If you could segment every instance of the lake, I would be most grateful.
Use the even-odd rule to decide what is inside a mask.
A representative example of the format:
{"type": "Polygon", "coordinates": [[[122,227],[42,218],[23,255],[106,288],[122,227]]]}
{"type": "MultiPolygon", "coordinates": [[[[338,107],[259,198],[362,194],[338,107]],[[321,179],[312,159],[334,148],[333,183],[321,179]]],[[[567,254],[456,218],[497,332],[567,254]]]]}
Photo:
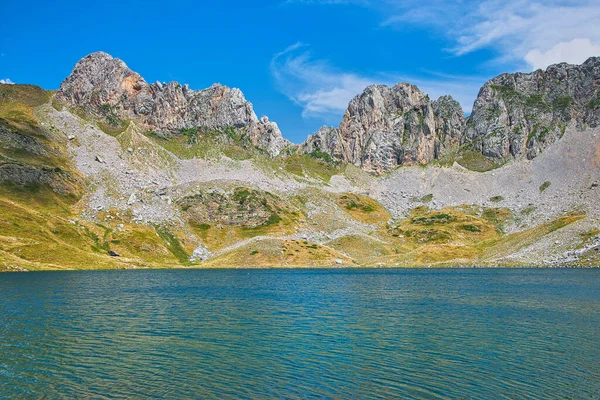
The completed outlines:
{"type": "Polygon", "coordinates": [[[354,270],[187,270],[0,273],[0,398],[343,398],[401,398],[410,399],[467,398],[497,399],[504,398],[600,398],[600,269],[362,269],[354,270]]]}

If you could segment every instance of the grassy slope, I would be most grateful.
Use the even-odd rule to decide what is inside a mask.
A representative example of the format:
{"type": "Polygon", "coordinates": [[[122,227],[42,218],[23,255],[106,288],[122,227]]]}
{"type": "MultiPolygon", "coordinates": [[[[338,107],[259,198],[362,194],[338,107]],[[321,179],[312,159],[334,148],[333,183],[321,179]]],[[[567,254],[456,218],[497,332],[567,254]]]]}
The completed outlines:
{"type": "Polygon", "coordinates": [[[201,266],[209,268],[253,268],[260,267],[264,268],[283,267],[330,267],[340,265],[352,266],[356,265],[351,258],[330,247],[302,240],[285,240],[273,238],[275,239],[266,239],[251,243],[204,262],[201,266]]]}
{"type": "Polygon", "coordinates": [[[77,219],[78,215],[75,198],[59,195],[47,186],[31,186],[21,187],[9,182],[5,182],[0,185],[0,270],[17,270],[22,267],[30,270],[63,269],[159,268],[175,267],[187,264],[188,253],[185,253],[185,262],[181,262],[180,252],[181,245],[177,249],[178,238],[165,228],[133,224],[115,219],[112,225],[94,223],[77,219]],[[122,257],[112,257],[107,254],[111,250],[117,252],[122,257]],[[118,223],[123,223],[123,227],[118,229],[118,223]]]}
{"type": "MultiPolygon", "coordinates": [[[[186,246],[177,245],[179,239],[166,228],[130,224],[127,219],[113,219],[112,225],[101,225],[86,221],[78,221],[79,210],[77,204],[82,193],[81,176],[74,168],[68,156],[65,136],[52,129],[41,127],[35,116],[35,108],[50,101],[52,93],[31,85],[0,85],[0,126],[5,135],[0,151],[0,169],[8,165],[32,176],[42,173],[51,177],[50,184],[35,182],[19,185],[9,180],[0,183],[0,270],[87,269],[157,267],[177,266],[182,264],[182,249],[186,246]],[[108,250],[116,251],[122,257],[109,257],[108,250]],[[123,228],[118,227],[119,222],[123,224],[123,228]]],[[[186,260],[192,249],[189,245],[184,249],[186,260]]]]}

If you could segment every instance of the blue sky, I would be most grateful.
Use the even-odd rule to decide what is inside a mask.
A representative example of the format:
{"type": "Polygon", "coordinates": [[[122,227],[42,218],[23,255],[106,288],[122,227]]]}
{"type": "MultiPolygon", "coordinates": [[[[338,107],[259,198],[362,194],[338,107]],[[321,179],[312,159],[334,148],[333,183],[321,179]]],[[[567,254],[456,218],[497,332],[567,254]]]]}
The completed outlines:
{"type": "Polygon", "coordinates": [[[382,0],[268,0],[257,2],[239,0],[223,1],[106,1],[93,3],[78,1],[3,1],[0,42],[0,80],[36,84],[48,89],[56,89],[81,57],[92,52],[102,50],[122,59],[149,82],[177,80],[195,89],[205,88],[216,82],[241,89],[259,116],[265,114],[278,123],[285,137],[297,143],[326,123],[337,126],[350,99],[372,83],[393,84],[404,80],[416,84],[433,98],[446,94],[454,95],[468,114],[481,83],[502,72],[528,71],[561,61],[580,63],[590,56],[600,54],[600,2],[576,0],[523,1],[519,0],[449,1],[382,0]]]}

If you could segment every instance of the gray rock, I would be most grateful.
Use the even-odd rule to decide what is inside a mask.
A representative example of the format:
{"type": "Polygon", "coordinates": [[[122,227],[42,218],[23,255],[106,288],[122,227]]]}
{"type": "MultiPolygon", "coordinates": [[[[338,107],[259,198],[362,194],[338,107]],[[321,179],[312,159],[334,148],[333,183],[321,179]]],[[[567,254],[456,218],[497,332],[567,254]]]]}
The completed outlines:
{"type": "Polygon", "coordinates": [[[271,157],[277,156],[283,149],[291,144],[288,140],[284,139],[276,123],[269,121],[268,117],[262,116],[259,122],[253,122],[250,124],[249,137],[253,145],[268,152],[271,157]]]}
{"type": "Polygon", "coordinates": [[[552,65],[545,70],[539,70],[529,73],[503,74],[487,82],[481,89],[475,102],[468,126],[465,142],[470,142],[486,156],[496,158],[525,157],[531,159],[537,156],[548,146],[561,138],[568,126],[572,125],[581,130],[600,125],[600,58],[592,57],[581,65],[572,65],[564,63],[552,65]]]}
{"type": "Polygon", "coordinates": [[[243,129],[254,145],[265,150],[272,156],[276,155],[288,144],[275,124],[268,121],[258,121],[251,103],[247,101],[239,89],[215,84],[205,90],[195,91],[176,82],[148,84],[139,74],[130,70],[124,62],[101,51],[86,56],[77,63],[73,71],[62,84],[55,97],[68,104],[81,107],[96,117],[102,118],[109,124],[118,125],[123,121],[134,120],[138,122],[146,129],[155,131],[160,135],[177,134],[183,129],[213,129],[221,131],[231,128],[243,129]]]}
{"type": "Polygon", "coordinates": [[[135,193],[132,193],[129,198],[127,202],[127,205],[132,205],[136,203],[137,201],[137,197],[135,193]]]}
{"type": "Polygon", "coordinates": [[[393,87],[374,85],[368,87],[351,101],[338,128],[324,127],[309,137],[301,146],[301,150],[306,153],[321,152],[326,153],[336,160],[350,162],[365,169],[377,172],[384,172],[404,164],[425,164],[440,156],[450,149],[460,144],[465,126],[463,112],[459,104],[447,95],[433,102],[413,84],[399,83],[393,87]]]}
{"type": "Polygon", "coordinates": [[[200,245],[193,251],[192,257],[190,257],[190,261],[193,262],[199,260],[203,261],[209,258],[210,258],[211,254],[204,246],[200,245]]]}

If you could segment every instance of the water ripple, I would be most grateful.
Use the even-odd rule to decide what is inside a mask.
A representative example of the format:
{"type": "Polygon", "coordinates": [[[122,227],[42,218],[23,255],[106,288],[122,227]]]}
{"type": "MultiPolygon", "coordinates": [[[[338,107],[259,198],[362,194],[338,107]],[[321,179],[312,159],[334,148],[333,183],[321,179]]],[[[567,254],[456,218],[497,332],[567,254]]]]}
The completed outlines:
{"type": "Polygon", "coordinates": [[[450,398],[523,399],[546,398],[600,398],[600,270],[496,270],[476,269],[472,270],[358,270],[326,271],[314,270],[226,271],[124,271],[14,274],[0,274],[0,398],[95,398],[366,398],[443,399],[450,398]]]}

